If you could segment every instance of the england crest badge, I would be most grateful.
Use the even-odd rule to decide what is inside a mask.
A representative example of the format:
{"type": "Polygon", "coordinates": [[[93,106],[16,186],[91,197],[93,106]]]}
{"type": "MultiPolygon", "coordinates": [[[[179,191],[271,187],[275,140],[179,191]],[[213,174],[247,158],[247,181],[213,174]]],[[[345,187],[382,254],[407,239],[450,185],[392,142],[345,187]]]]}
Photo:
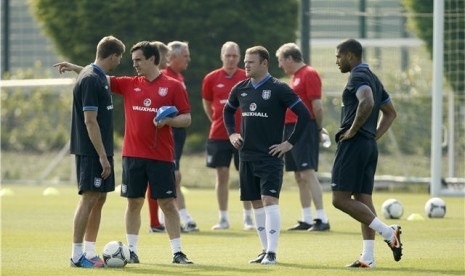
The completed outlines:
{"type": "Polygon", "coordinates": [[[264,100],[268,100],[271,96],[271,90],[263,90],[262,93],[262,97],[264,100]]]}

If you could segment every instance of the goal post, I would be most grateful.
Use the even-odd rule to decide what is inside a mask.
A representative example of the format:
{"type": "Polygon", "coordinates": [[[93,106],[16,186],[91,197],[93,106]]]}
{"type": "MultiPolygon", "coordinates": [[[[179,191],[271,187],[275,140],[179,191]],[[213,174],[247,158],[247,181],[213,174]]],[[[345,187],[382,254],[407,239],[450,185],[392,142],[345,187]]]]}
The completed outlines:
{"type": "MultiPolygon", "coordinates": [[[[0,80],[0,87],[2,95],[4,94],[15,93],[27,94],[32,91],[46,87],[55,87],[45,93],[51,94],[68,93],[71,95],[72,93],[68,91],[63,92],[60,89],[64,87],[70,87],[75,84],[76,78],[55,78],[53,79],[22,79],[0,80]],[[17,89],[23,89],[30,92],[26,92],[17,89]]],[[[74,182],[75,177],[74,162],[70,162],[70,173],[67,181],[63,181],[51,180],[50,177],[61,163],[65,160],[68,155],[70,145],[68,140],[54,156],[47,158],[41,158],[43,162],[40,167],[45,166],[38,175],[29,179],[20,178],[14,179],[3,179],[3,170],[2,173],[2,177],[1,182],[6,183],[18,183],[41,184],[51,183],[53,184],[74,182]]],[[[39,138],[37,143],[40,143],[39,138]]],[[[24,163],[27,163],[23,160],[24,163]]]]}
{"type": "MultiPolygon", "coordinates": [[[[444,34],[445,26],[444,22],[445,18],[445,14],[444,10],[445,4],[444,0],[434,0],[433,23],[433,56],[432,107],[431,148],[431,165],[430,192],[431,196],[465,196],[465,189],[456,190],[458,189],[450,190],[442,187],[442,152],[443,106],[443,93],[445,85],[443,81],[444,71],[444,34]]],[[[449,114],[454,111],[449,109],[449,114]]]]}
{"type": "Polygon", "coordinates": [[[465,63],[464,29],[465,0],[432,0],[424,3],[428,10],[407,10],[397,1],[376,1],[369,4],[362,12],[347,1],[335,1],[313,0],[311,12],[312,36],[309,42],[311,50],[311,64],[319,73],[323,83],[324,97],[325,123],[330,132],[336,131],[338,126],[332,122],[339,119],[340,92],[347,81],[347,76],[340,73],[334,65],[334,53],[336,45],[345,38],[352,37],[360,41],[364,49],[364,60],[380,78],[399,111],[399,115],[389,133],[389,139],[383,139],[379,142],[382,164],[377,171],[377,176],[391,176],[385,181],[396,182],[400,177],[404,177],[406,183],[423,183],[432,195],[465,196],[465,93],[464,89],[465,63]],[[434,45],[429,45],[433,40],[429,34],[433,29],[420,32],[416,35],[410,27],[433,23],[436,19],[434,30],[434,45]],[[363,37],[358,31],[361,26],[355,22],[360,17],[367,17],[365,21],[367,34],[363,37]],[[433,56],[442,60],[435,59],[433,63],[429,57],[433,56]],[[442,5],[442,11],[432,5],[442,5]],[[397,164],[391,165],[391,160],[396,160],[397,164]],[[426,42],[422,39],[427,37],[430,41],[426,42]]]}
{"type": "Polygon", "coordinates": [[[0,83],[0,88],[15,87],[25,87],[46,86],[63,86],[70,85],[74,84],[75,80],[75,78],[57,78],[55,79],[25,79],[1,80],[0,83]]]}

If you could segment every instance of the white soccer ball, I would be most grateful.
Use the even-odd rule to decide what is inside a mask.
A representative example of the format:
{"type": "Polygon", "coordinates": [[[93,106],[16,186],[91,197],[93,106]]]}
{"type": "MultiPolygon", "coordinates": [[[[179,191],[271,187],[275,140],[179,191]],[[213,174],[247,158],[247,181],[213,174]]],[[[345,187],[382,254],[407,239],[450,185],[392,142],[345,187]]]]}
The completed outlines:
{"type": "Polygon", "coordinates": [[[431,218],[442,218],[445,216],[446,210],[446,205],[445,201],[440,198],[435,197],[428,200],[425,205],[425,213],[431,218]]]}
{"type": "Polygon", "coordinates": [[[385,219],[399,219],[403,214],[404,210],[403,206],[398,200],[394,199],[387,199],[382,205],[382,213],[385,219]]]}
{"type": "Polygon", "coordinates": [[[119,241],[111,241],[104,246],[102,255],[105,263],[108,267],[123,267],[129,262],[130,258],[130,252],[128,247],[121,242],[119,241]]]}

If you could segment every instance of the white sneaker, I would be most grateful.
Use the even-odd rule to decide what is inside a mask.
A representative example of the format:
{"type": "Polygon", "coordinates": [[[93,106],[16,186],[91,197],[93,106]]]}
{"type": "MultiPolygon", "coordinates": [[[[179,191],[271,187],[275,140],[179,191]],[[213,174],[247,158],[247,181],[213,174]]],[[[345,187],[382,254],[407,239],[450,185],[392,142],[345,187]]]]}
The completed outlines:
{"type": "Polygon", "coordinates": [[[212,227],[212,230],[225,230],[230,228],[229,222],[227,220],[223,220],[223,219],[219,221],[218,224],[217,224],[212,227]]]}
{"type": "Polygon", "coordinates": [[[254,225],[252,220],[251,217],[246,217],[244,221],[244,225],[243,230],[246,231],[254,230],[256,229],[255,225],[254,225]]]}

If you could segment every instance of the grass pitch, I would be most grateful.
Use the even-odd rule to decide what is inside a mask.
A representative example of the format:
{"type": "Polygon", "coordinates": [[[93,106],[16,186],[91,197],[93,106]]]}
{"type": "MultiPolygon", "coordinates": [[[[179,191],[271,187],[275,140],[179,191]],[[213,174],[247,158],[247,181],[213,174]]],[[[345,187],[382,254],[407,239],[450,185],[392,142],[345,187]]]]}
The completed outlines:
{"type": "MultiPolygon", "coordinates": [[[[1,197],[2,224],[1,243],[1,275],[213,275],[357,275],[361,273],[369,273],[375,275],[465,275],[464,210],[464,198],[443,198],[448,206],[445,219],[427,219],[423,211],[425,203],[430,197],[426,194],[375,192],[374,201],[378,209],[387,198],[395,198],[403,203],[405,211],[401,220],[383,220],[389,224],[400,224],[403,231],[404,256],[400,262],[394,262],[391,251],[377,234],[375,252],[377,267],[369,271],[343,267],[357,259],[362,250],[362,243],[359,224],[348,216],[331,206],[331,193],[324,192],[324,200],[332,231],[324,233],[290,232],[285,229],[294,225],[301,215],[297,190],[290,189],[282,191],[280,203],[282,230],[277,255],[278,264],[269,266],[257,264],[248,264],[248,260],[254,258],[261,250],[257,235],[254,231],[246,232],[242,230],[242,210],[236,189],[230,191],[230,221],[233,229],[222,231],[209,230],[218,220],[216,199],[214,190],[198,189],[189,189],[185,195],[188,209],[200,228],[200,232],[182,235],[183,250],[196,264],[189,266],[171,265],[171,251],[166,233],[148,233],[148,208],[143,208],[139,245],[140,264],[129,264],[123,269],[100,269],[88,270],[68,267],[71,251],[73,214],[78,200],[75,186],[56,186],[59,195],[43,196],[43,191],[48,187],[38,186],[7,185],[2,187],[7,193],[1,197]],[[421,221],[409,221],[405,219],[412,213],[419,213],[426,219],[421,221]]],[[[96,250],[101,251],[104,244],[112,240],[125,241],[124,215],[126,200],[115,193],[110,193],[105,206],[96,250]]]]}

